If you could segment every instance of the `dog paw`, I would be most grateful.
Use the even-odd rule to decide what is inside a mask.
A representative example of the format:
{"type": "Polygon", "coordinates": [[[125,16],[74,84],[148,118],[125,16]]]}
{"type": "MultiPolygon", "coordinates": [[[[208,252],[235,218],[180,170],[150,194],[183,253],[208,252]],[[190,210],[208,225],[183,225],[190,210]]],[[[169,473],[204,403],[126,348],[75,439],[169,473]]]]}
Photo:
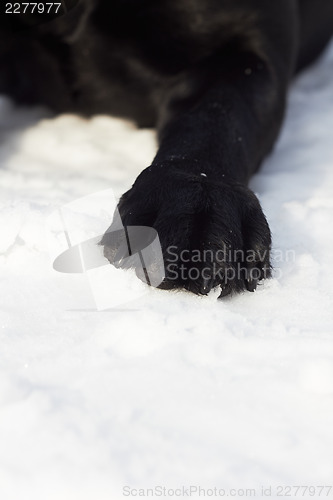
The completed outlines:
{"type": "MultiPolygon", "coordinates": [[[[257,287],[258,283],[271,275],[270,257],[271,235],[269,227],[258,200],[251,190],[238,183],[216,181],[203,173],[197,174],[174,171],[158,171],[158,167],[149,167],[140,175],[131,189],[121,197],[118,207],[123,226],[143,226],[153,228],[157,231],[163,255],[164,265],[164,279],[159,288],[165,289],[184,288],[197,294],[207,295],[213,288],[220,287],[222,297],[246,290],[253,292],[257,287]]],[[[104,253],[111,263],[121,262],[119,247],[110,236],[115,225],[115,220],[100,242],[104,247],[104,253]]],[[[149,266],[154,267],[155,263],[150,261],[149,266]]]]}

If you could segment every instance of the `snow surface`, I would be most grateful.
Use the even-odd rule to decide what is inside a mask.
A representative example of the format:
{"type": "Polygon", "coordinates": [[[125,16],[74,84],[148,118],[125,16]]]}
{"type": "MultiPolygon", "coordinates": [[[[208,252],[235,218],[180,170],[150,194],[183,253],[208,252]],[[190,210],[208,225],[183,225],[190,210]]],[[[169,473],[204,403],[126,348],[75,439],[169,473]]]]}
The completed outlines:
{"type": "MultiPolygon", "coordinates": [[[[93,307],[85,275],[64,275],[53,271],[45,228],[49,216],[56,207],[109,188],[118,196],[129,187],[139,172],[150,163],[156,148],[154,132],[136,129],[128,122],[101,116],[88,120],[69,115],[53,118],[46,110],[17,108],[5,98],[0,99],[0,233],[0,500],[105,500],[125,498],[122,486],[150,488],[160,485],[169,488],[194,485],[209,488],[237,489],[256,488],[257,498],[261,498],[261,486],[273,487],[271,498],[277,498],[276,485],[333,485],[333,270],[332,266],[333,228],[333,44],[320,62],[300,77],[291,90],[288,116],[277,147],[251,185],[259,197],[274,235],[275,278],[261,286],[255,295],[248,293],[220,302],[215,292],[207,298],[145,288],[137,298],[102,312],[93,307]]],[[[109,283],[110,290],[121,286],[124,271],[109,283]]],[[[136,277],[129,277],[135,289],[136,277]]]]}

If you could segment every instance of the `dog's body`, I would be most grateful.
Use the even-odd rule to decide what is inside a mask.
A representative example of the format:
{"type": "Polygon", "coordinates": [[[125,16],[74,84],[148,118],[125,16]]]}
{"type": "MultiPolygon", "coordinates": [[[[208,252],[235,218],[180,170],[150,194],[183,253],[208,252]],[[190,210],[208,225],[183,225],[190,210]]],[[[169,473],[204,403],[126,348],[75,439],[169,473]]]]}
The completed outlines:
{"type": "MultiPolygon", "coordinates": [[[[244,289],[255,290],[258,281],[270,275],[269,252],[272,237],[258,201],[246,184],[273,146],[282,123],[288,86],[293,75],[311,62],[321,53],[333,32],[333,0],[82,0],[66,16],[25,30],[24,20],[16,31],[4,27],[0,36],[0,90],[23,104],[46,104],[58,112],[70,111],[84,114],[107,113],[134,119],[141,126],[153,126],[158,129],[160,146],[152,165],[141,173],[130,191],[122,197],[119,207],[124,225],[153,226],[158,232],[164,253],[166,268],[165,286],[185,287],[197,293],[207,294],[212,287],[221,285],[223,295],[244,289]],[[181,262],[184,250],[188,255],[196,251],[196,258],[181,262]],[[206,256],[208,251],[212,259],[198,259],[198,252],[206,256]]],[[[111,239],[108,232],[103,239],[107,255],[113,255],[111,239]]]]}

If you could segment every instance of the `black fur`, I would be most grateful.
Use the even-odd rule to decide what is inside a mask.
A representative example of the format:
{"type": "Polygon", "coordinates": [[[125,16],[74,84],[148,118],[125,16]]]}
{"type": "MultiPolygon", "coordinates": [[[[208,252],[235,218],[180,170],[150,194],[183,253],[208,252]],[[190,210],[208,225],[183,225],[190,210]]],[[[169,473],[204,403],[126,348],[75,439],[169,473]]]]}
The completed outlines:
{"type": "MultiPolygon", "coordinates": [[[[120,199],[119,208],[124,225],[149,225],[158,231],[164,254],[166,269],[165,288],[184,287],[196,293],[207,294],[214,286],[221,285],[223,295],[247,289],[254,291],[258,281],[270,275],[270,230],[257,198],[247,187],[250,178],[273,147],[283,120],[288,86],[293,75],[311,62],[321,53],[333,32],[333,1],[327,0],[81,0],[67,14],[48,22],[32,26],[21,16],[13,25],[3,15],[0,39],[0,90],[23,104],[45,104],[58,112],[70,111],[87,115],[105,113],[132,118],[141,126],[157,127],[159,135],[159,150],[151,165],[141,173],[131,189],[120,199]]],[[[108,255],[111,239],[108,231],[102,241],[108,255]]]]}

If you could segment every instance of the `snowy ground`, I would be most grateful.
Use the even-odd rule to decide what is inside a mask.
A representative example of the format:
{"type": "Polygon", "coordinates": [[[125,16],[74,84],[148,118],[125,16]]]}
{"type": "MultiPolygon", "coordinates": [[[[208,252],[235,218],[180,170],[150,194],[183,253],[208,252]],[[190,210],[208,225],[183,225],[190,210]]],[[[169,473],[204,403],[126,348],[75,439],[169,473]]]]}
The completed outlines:
{"type": "MultiPolygon", "coordinates": [[[[279,144],[253,182],[274,234],[276,277],[256,291],[219,303],[214,293],[207,298],[148,289],[137,298],[106,311],[97,312],[91,305],[85,277],[56,273],[52,268],[44,224],[54,208],[108,188],[118,195],[128,188],[140,170],[149,164],[155,151],[155,137],[151,131],[139,131],[126,122],[101,116],[88,121],[72,116],[49,117],[46,111],[17,109],[3,97],[0,101],[0,298],[0,500],[106,500],[126,498],[128,488],[180,487],[225,488],[225,496],[246,497],[245,488],[256,488],[256,498],[262,498],[261,487],[272,488],[270,498],[278,499],[290,492],[276,486],[333,486],[333,270],[331,265],[333,240],[333,45],[322,61],[301,77],[292,89],[288,116],[279,144]]],[[[326,498],[327,491],[316,490],[314,498],[326,498]]],[[[120,286],[120,282],[110,281],[110,289],[120,286]]],[[[301,498],[294,489],[291,498],[301,498]]],[[[309,489],[302,498],[311,498],[309,489]]],[[[200,498],[192,489],[192,498],[200,498]]]]}

